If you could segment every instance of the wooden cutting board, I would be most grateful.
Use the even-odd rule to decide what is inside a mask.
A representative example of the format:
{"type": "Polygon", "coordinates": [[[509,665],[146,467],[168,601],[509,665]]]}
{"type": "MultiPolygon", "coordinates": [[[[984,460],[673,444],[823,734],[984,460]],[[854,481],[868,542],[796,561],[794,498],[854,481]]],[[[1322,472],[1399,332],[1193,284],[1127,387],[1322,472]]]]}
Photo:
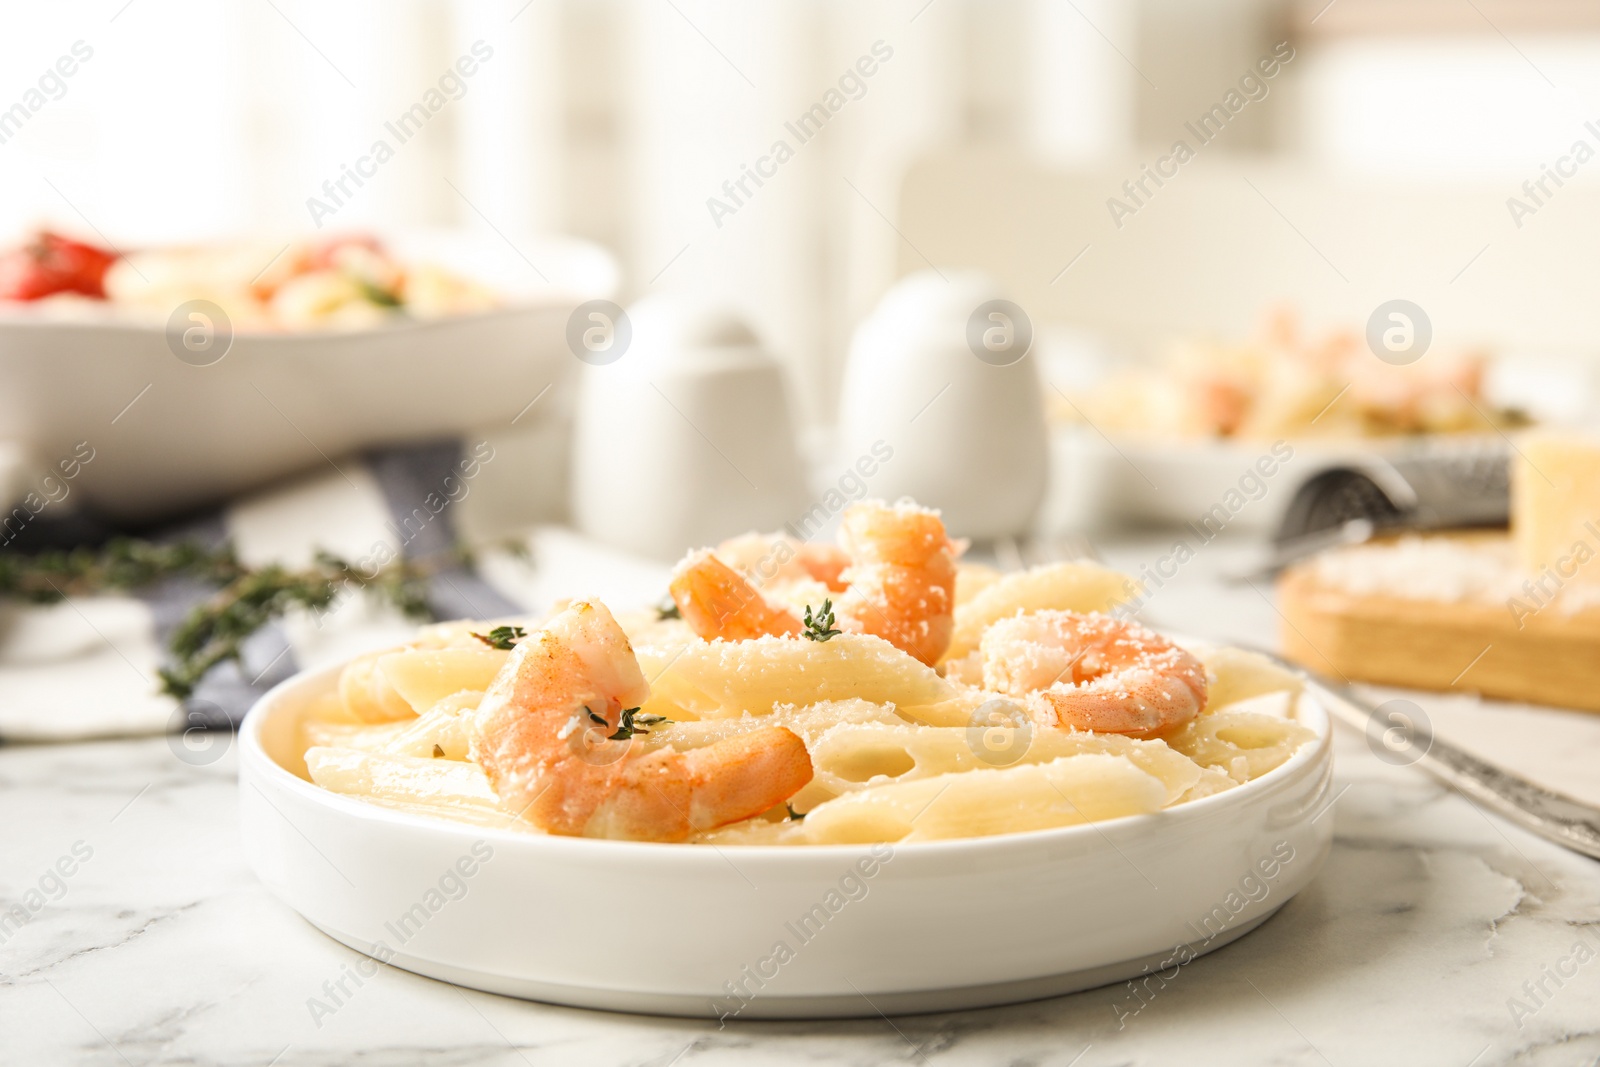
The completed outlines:
{"type": "Polygon", "coordinates": [[[1566,614],[1557,605],[1518,619],[1504,603],[1427,601],[1382,594],[1354,594],[1318,582],[1313,561],[1285,570],[1278,582],[1282,647],[1289,658],[1318,673],[1349,680],[1441,691],[1475,691],[1494,698],[1600,711],[1600,608],[1566,614]]]}

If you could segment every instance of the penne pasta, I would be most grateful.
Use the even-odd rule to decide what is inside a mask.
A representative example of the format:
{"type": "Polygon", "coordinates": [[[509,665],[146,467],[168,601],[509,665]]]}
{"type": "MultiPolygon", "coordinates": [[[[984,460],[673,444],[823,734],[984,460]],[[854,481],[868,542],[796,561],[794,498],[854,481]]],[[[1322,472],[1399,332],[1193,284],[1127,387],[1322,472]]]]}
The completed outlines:
{"type": "Polygon", "coordinates": [[[892,706],[875,704],[865,700],[854,699],[819,703],[802,707],[779,705],[767,715],[679,722],[653,728],[646,734],[635,738],[644,751],[667,746],[683,751],[707,746],[725,738],[772,726],[782,726],[795,732],[810,746],[826,732],[843,724],[904,725],[905,721],[897,714],[892,706]]]}
{"type": "Polygon", "coordinates": [[[413,719],[380,724],[354,723],[307,718],[302,725],[302,741],[308,747],[329,747],[357,749],[367,751],[379,751],[393,739],[409,727],[413,719]]]}
{"type": "Polygon", "coordinates": [[[1161,781],[1122,756],[1085,754],[1060,758],[1049,763],[939,775],[915,781],[873,787],[825,802],[807,814],[803,826],[805,840],[813,845],[936,840],[1051,828],[1159,811],[1168,793],[1161,781]]]}
{"type": "Polygon", "coordinates": [[[1314,736],[1310,730],[1290,720],[1263,713],[1227,710],[1200,716],[1166,739],[1169,745],[1202,766],[1221,769],[1238,783],[1247,782],[1278,767],[1314,736]]]}
{"type": "Polygon", "coordinates": [[[913,714],[917,708],[939,706],[961,695],[955,685],[882,639],[862,634],[844,634],[823,642],[766,637],[745,641],[693,641],[674,651],[653,648],[636,650],[645,676],[651,680],[651,702],[645,709],[659,713],[657,706],[685,711],[696,718],[720,718],[768,714],[775,706],[852,699],[894,705],[904,713],[913,714]]]}
{"type": "Polygon", "coordinates": [[[481,767],[472,762],[390,755],[347,748],[313,747],[305,753],[306,766],[313,782],[331,791],[448,816],[459,814],[484,816],[501,814],[498,799],[481,767]]]}
{"type": "Polygon", "coordinates": [[[968,563],[959,563],[957,570],[955,592],[955,603],[957,607],[968,603],[984,590],[990,587],[1004,577],[1004,573],[996,568],[982,564],[968,563]]]}
{"type": "Polygon", "coordinates": [[[1212,767],[1201,767],[1200,775],[1195,784],[1173,803],[1181,804],[1229,790],[1240,784],[1225,772],[1212,767]]]}
{"type": "Polygon", "coordinates": [[[1137,590],[1131,579],[1117,572],[1088,561],[1074,561],[1047,565],[1009,574],[989,584],[965,603],[958,603],[954,615],[954,631],[950,646],[945,655],[946,660],[960,659],[976,649],[983,633],[991,623],[1018,613],[1045,610],[1063,610],[1079,612],[1105,612],[1130,598],[1137,590]]]}
{"type": "Polygon", "coordinates": [[[1265,656],[1248,650],[1223,646],[1197,646],[1192,649],[1205,666],[1210,677],[1206,710],[1213,711],[1267,694],[1281,692],[1296,696],[1304,686],[1301,676],[1280,666],[1265,656]]]}
{"type": "Polygon", "coordinates": [[[1201,767],[1158,740],[1143,741],[1119,736],[1070,731],[1000,727],[935,728],[901,725],[862,724],[835,726],[809,745],[817,777],[813,784],[824,784],[837,795],[892,780],[909,781],[946,774],[1039,763],[1082,754],[1103,754],[1123,757],[1162,782],[1165,792],[1163,805],[1174,802],[1200,780],[1201,767]]]}
{"type": "Polygon", "coordinates": [[[411,649],[387,654],[376,660],[376,669],[414,712],[419,714],[433,707],[446,697],[464,690],[485,691],[509,656],[507,652],[478,643],[476,648],[463,646],[439,649],[411,649]]]}
{"type": "MultiPolygon", "coordinates": [[[[690,599],[672,579],[677,611],[651,608],[613,616],[598,602],[578,601],[549,621],[534,647],[510,650],[530,636],[531,621],[457,622],[430,626],[407,646],[362,656],[344,667],[337,688],[308,702],[300,725],[307,774],[317,786],[395,810],[490,827],[733,846],[791,846],[939,840],[1040,830],[1160,811],[1236,788],[1282,765],[1315,735],[1294,718],[1302,679],[1255,652],[1205,645],[1186,651],[1150,631],[1101,615],[1137,590],[1133,581],[1091,562],[1060,563],[1011,574],[968,563],[949,569],[955,551],[926,510],[896,506],[867,517],[918,532],[893,543],[894,562],[868,554],[862,567],[842,565],[841,551],[783,541],[795,550],[783,579],[745,587],[713,570],[690,599]],[[912,620],[876,628],[857,614],[792,611],[898,584],[912,620]],[[932,573],[912,583],[906,559],[932,559],[932,573]],[[918,605],[938,602],[938,625],[918,623],[918,605]]],[[[760,536],[727,549],[763,548],[760,536]]]]}
{"type": "Polygon", "coordinates": [[[470,751],[472,713],[481,701],[484,693],[474,690],[464,690],[438,701],[432,708],[415,719],[405,723],[375,750],[390,755],[466,760],[470,751]]]}

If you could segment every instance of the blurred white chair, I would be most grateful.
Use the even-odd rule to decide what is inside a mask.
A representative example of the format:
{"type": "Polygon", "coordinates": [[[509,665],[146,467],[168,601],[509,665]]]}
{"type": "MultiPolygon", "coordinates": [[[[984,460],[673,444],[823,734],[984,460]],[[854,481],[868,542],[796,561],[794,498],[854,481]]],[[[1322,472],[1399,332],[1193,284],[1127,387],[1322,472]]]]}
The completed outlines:
{"type": "Polygon", "coordinates": [[[1257,331],[1264,311],[1281,302],[1298,308],[1307,327],[1362,327],[1378,304],[1400,297],[1421,305],[1432,321],[1435,344],[1485,344],[1496,351],[1594,362],[1600,347],[1600,256],[1593,255],[1592,232],[1600,220],[1600,187],[1586,184],[1583,170],[1516,226],[1506,199],[1526,194],[1512,182],[1456,183],[1330,177],[1318,170],[1271,160],[1207,155],[1185,165],[1116,225],[1106,202],[1114,196],[1133,206],[1122,183],[1140,176],[1141,159],[1113,169],[1058,170],[1016,154],[959,154],[926,158],[910,169],[903,184],[898,224],[906,238],[899,251],[900,274],[925,267],[923,257],[941,265],[980,269],[995,276],[1038,323],[1060,322],[1095,331],[1121,352],[1143,352],[1175,336],[1243,337],[1257,331]]]}

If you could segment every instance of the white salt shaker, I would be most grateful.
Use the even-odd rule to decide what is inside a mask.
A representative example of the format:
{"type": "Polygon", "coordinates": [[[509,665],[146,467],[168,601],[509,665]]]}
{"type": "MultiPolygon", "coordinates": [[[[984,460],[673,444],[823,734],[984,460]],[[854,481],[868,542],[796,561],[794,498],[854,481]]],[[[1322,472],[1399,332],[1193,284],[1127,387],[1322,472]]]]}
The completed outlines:
{"type": "Polygon", "coordinates": [[[1024,310],[1004,299],[991,279],[976,273],[924,271],[908,276],[893,286],[853,336],[842,388],[840,435],[848,456],[864,454],[877,442],[884,442],[893,453],[871,480],[870,494],[893,500],[904,495],[941,510],[950,533],[982,540],[1024,533],[1043,499],[1047,481],[1048,443],[1037,358],[1030,354],[1033,328],[1024,310]]]}
{"type": "Polygon", "coordinates": [[[626,324],[601,325],[619,335],[630,333],[625,350],[604,363],[587,360],[579,384],[574,426],[571,509],[578,530],[615,547],[667,561],[744,531],[777,529],[803,513],[809,496],[781,367],[739,315],[719,306],[667,296],[647,298],[628,309],[626,324]]]}

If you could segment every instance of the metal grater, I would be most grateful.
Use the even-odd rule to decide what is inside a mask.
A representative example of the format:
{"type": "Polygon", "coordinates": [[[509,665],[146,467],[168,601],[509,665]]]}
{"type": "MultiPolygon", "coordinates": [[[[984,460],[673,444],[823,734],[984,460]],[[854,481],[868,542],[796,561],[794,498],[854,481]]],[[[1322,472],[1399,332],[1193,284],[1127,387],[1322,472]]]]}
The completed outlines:
{"type": "Polygon", "coordinates": [[[1368,521],[1375,530],[1407,528],[1420,529],[1507,525],[1509,518],[1510,445],[1502,440],[1464,442],[1431,438],[1419,440],[1389,454],[1370,456],[1320,468],[1299,485],[1287,506],[1273,540],[1280,545],[1342,528],[1351,522],[1368,521]]]}

